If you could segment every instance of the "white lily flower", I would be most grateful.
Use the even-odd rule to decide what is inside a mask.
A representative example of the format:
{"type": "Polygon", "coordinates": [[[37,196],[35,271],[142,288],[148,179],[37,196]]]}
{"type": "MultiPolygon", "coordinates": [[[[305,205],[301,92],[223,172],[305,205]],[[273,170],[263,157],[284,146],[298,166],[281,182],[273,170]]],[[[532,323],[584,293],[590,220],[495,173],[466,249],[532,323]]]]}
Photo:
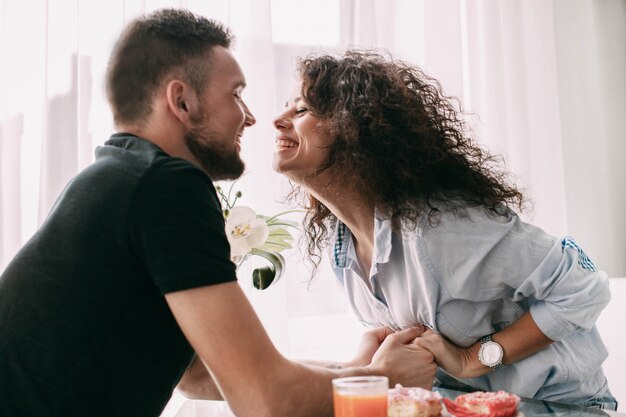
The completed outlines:
{"type": "Polygon", "coordinates": [[[265,220],[257,217],[257,215],[251,208],[244,206],[238,206],[230,209],[225,225],[227,237],[231,247],[231,256],[236,263],[240,260],[254,248],[262,246],[266,241],[269,235],[269,229],[265,220]]]}
{"type": "Polygon", "coordinates": [[[259,216],[248,206],[235,206],[238,199],[242,197],[242,193],[238,190],[231,199],[234,183],[226,192],[217,184],[216,191],[222,202],[226,233],[231,249],[231,259],[238,267],[250,256],[256,256],[264,258],[271,265],[257,268],[252,271],[252,283],[255,288],[263,290],[277,282],[283,275],[285,268],[285,260],[281,252],[292,247],[290,242],[294,239],[287,228],[298,228],[296,222],[281,218],[283,215],[300,210],[290,210],[279,213],[273,216],[259,216]]]}

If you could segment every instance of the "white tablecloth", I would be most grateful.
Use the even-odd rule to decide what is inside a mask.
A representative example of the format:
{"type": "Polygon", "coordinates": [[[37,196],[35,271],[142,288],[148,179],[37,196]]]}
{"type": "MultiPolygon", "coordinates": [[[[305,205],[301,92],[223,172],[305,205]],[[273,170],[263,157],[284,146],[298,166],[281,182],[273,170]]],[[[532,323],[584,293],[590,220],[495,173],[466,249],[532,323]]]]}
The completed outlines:
{"type": "Polygon", "coordinates": [[[235,416],[224,401],[190,400],[185,397],[177,391],[174,391],[171,399],[160,417],[233,417],[235,416]]]}

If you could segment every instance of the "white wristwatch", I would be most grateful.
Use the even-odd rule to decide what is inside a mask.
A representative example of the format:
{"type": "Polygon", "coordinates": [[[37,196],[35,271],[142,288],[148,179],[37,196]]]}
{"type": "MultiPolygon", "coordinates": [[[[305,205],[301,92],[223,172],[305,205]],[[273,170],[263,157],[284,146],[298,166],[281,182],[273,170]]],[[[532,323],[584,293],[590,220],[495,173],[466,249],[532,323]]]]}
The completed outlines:
{"type": "Polygon", "coordinates": [[[501,345],[491,339],[491,335],[487,335],[480,339],[481,345],[478,354],[479,361],[484,365],[488,367],[492,368],[492,371],[496,371],[502,366],[503,354],[503,349],[501,345]]]}

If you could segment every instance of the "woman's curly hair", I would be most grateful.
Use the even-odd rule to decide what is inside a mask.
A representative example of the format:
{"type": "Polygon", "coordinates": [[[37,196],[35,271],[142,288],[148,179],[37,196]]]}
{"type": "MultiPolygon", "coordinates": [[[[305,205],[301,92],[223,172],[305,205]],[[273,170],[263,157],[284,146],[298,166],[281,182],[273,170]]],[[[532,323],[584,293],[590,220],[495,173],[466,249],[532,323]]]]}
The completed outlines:
{"type": "MultiPolygon", "coordinates": [[[[454,104],[459,101],[445,96],[438,82],[424,73],[421,69],[397,60],[387,59],[376,52],[351,50],[339,57],[326,55],[307,57],[299,61],[297,69],[302,80],[302,95],[312,113],[319,118],[337,139],[329,149],[329,157],[318,173],[332,167],[346,176],[345,180],[357,185],[374,204],[377,210],[393,220],[395,225],[414,227],[421,215],[426,214],[431,222],[436,223],[438,210],[444,207],[452,208],[461,201],[466,205],[480,206],[495,214],[499,205],[523,209],[524,197],[518,189],[506,182],[506,172],[498,168],[501,160],[482,149],[472,140],[469,127],[463,118],[460,102],[457,109],[454,104]]],[[[307,209],[304,224],[309,256],[316,268],[319,263],[321,249],[328,243],[328,234],[335,225],[335,216],[322,203],[296,186],[290,195],[305,197],[307,209]]]]}

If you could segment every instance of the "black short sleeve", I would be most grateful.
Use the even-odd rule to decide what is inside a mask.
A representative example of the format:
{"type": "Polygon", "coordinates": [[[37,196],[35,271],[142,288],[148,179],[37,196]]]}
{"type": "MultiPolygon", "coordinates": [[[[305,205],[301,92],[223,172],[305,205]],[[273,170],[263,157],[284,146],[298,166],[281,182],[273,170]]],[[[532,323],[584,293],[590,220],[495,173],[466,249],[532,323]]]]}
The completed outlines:
{"type": "Polygon", "coordinates": [[[230,260],[230,249],[224,230],[224,221],[215,190],[208,176],[202,171],[186,161],[174,158],[168,158],[153,166],[140,181],[131,202],[127,225],[131,246],[147,269],[162,294],[186,289],[236,280],[235,266],[230,260]]]}

